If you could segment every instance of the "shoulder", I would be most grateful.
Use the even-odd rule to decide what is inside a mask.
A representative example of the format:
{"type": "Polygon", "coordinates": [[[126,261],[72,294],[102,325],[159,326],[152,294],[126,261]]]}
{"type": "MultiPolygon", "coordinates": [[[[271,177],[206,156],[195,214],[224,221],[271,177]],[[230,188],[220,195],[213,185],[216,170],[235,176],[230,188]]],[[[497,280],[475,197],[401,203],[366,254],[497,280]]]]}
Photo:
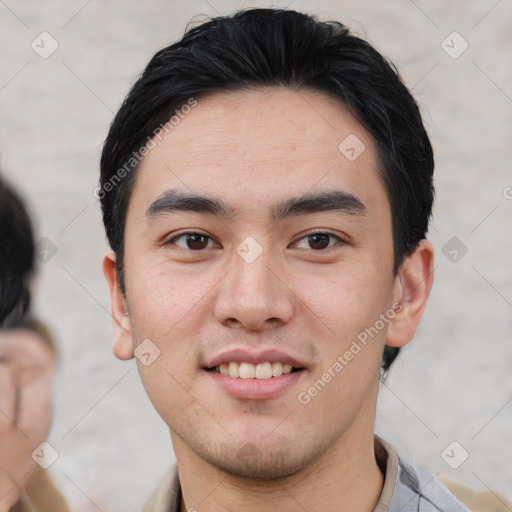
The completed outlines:
{"type": "Polygon", "coordinates": [[[19,502],[11,509],[11,512],[44,512],[48,511],[57,512],[69,512],[69,508],[65,499],[62,494],[58,491],[48,473],[48,471],[38,467],[33,472],[28,481],[26,488],[21,494],[19,502]]]}
{"type": "Polygon", "coordinates": [[[383,492],[375,512],[470,512],[470,510],[441,483],[435,477],[432,473],[424,468],[410,463],[398,455],[391,445],[376,435],[376,454],[380,462],[381,467],[385,466],[385,478],[383,492]]]}
{"type": "Polygon", "coordinates": [[[416,466],[400,459],[397,480],[397,487],[401,488],[401,494],[408,496],[412,506],[410,510],[425,512],[470,512],[470,509],[441,482],[428,470],[422,467],[416,466]]]}
{"type": "MultiPolygon", "coordinates": [[[[415,505],[410,510],[425,512],[512,512],[512,504],[494,491],[484,492],[475,491],[463,485],[444,478],[438,478],[426,469],[406,462],[399,457],[399,466],[396,485],[404,495],[409,494],[410,498],[415,505]]],[[[410,509],[406,507],[403,512],[410,509]]],[[[390,507],[390,512],[394,512],[390,507]]]]}
{"type": "Polygon", "coordinates": [[[480,492],[467,487],[457,482],[455,482],[445,478],[440,478],[440,480],[452,494],[463,503],[473,512],[512,512],[512,503],[505,498],[505,497],[494,491],[480,492]]]}

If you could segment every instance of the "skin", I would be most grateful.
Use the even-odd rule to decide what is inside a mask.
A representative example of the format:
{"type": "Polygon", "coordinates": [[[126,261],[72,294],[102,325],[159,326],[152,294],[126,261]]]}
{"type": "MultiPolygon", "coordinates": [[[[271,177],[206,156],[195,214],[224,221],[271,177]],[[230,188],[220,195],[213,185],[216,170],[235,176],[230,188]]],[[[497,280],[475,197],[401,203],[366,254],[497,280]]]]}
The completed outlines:
{"type": "Polygon", "coordinates": [[[413,338],[432,285],[433,249],[429,242],[423,240],[394,276],[390,205],[379,172],[373,139],[339,102],[317,93],[276,88],[232,93],[218,93],[199,100],[197,106],[149,152],[141,164],[128,206],[125,236],[126,297],[122,294],[117,278],[114,252],[104,258],[104,272],[110,288],[115,332],[114,353],[121,359],[130,359],[141,342],[147,338],[159,348],[160,356],[148,367],[137,361],[141,378],[150,399],[170,429],[183,492],[182,510],[225,511],[295,510],[374,510],[384,483],[374,455],[374,426],[380,363],[384,345],[403,346],[413,338]],[[279,348],[301,359],[306,367],[295,384],[276,397],[265,400],[240,400],[215,384],[202,366],[214,355],[231,347],[279,348]],[[335,211],[303,213],[276,220],[270,216],[271,205],[305,193],[341,190],[356,196],[366,208],[364,214],[335,211]],[[169,189],[221,199],[237,213],[232,218],[197,212],[169,212],[150,219],[146,214],[150,205],[169,189]],[[297,400],[298,393],[311,387],[349,346],[358,335],[399,302],[399,311],[329,384],[306,405],[297,400]],[[248,235],[254,238],[264,251],[253,263],[246,263],[235,250],[248,235]],[[349,134],[355,134],[367,148],[351,162],[337,148],[349,134]],[[203,250],[190,250],[181,234],[199,232],[212,238],[203,250]],[[333,234],[326,249],[311,248],[311,232],[333,234]]]}
{"type": "Polygon", "coordinates": [[[31,456],[32,451],[47,438],[51,426],[53,380],[55,369],[55,363],[53,353],[45,341],[34,331],[22,328],[0,332],[0,512],[7,512],[19,499],[21,492],[28,482],[30,474],[38,467],[31,456]]]}

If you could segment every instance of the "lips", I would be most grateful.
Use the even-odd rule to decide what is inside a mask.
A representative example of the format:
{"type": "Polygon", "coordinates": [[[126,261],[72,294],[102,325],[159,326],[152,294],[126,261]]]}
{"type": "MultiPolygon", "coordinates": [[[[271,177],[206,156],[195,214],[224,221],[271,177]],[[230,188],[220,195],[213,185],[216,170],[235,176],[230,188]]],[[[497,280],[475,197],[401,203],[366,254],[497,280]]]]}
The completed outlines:
{"type": "Polygon", "coordinates": [[[304,377],[307,369],[306,364],[296,356],[276,349],[255,351],[240,348],[231,350],[218,354],[210,359],[202,366],[214,383],[219,386],[232,396],[244,400],[265,400],[278,397],[297,384],[300,379],[304,377]]]}

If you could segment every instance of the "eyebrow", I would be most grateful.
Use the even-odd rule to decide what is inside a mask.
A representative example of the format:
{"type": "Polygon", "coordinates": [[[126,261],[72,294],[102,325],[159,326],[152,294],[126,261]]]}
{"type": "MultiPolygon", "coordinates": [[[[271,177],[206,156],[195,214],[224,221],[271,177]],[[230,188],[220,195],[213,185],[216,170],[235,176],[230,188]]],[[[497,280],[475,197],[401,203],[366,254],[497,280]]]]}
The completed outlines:
{"type": "MultiPolygon", "coordinates": [[[[328,211],[339,211],[348,215],[366,216],[367,209],[361,200],[353,194],[342,190],[332,190],[324,192],[308,193],[272,205],[270,209],[270,217],[275,221],[282,220],[290,216],[328,211]]],[[[171,189],[166,191],[151,204],[146,211],[145,215],[150,220],[166,214],[183,211],[216,215],[229,219],[236,217],[237,210],[219,199],[179,191],[171,189]]]]}

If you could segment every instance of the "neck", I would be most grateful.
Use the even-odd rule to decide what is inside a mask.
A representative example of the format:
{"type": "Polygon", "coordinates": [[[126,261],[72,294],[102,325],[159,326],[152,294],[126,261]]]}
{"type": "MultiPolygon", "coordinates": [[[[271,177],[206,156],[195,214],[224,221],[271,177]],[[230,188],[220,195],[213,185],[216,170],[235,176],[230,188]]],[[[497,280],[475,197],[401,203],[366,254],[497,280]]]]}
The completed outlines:
{"type": "Polygon", "coordinates": [[[178,467],[183,496],[181,506],[181,511],[198,510],[205,512],[227,512],[243,510],[249,512],[259,512],[271,509],[286,512],[295,512],[300,509],[309,511],[338,510],[357,510],[363,512],[373,512],[383,488],[383,477],[375,458],[373,431],[345,432],[315,463],[292,475],[272,481],[257,481],[229,474],[207,463],[195,454],[176,436],[172,436],[178,467]]]}

